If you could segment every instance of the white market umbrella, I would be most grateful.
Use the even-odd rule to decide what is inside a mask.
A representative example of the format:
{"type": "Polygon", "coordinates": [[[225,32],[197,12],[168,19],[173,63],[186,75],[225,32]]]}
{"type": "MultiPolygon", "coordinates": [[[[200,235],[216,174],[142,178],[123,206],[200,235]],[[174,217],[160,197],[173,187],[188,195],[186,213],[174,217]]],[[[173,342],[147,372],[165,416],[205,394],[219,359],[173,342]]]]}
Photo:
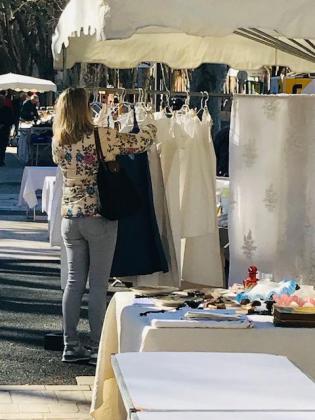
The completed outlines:
{"type": "Polygon", "coordinates": [[[315,0],[307,0],[158,0],[70,0],[62,14],[53,37],[52,46],[56,68],[70,68],[77,62],[103,63],[110,67],[123,68],[134,67],[143,61],[162,62],[174,68],[194,68],[203,63],[224,63],[238,69],[256,69],[264,65],[285,65],[298,72],[304,71],[315,72],[315,0]]]}
{"type": "Polygon", "coordinates": [[[57,88],[55,84],[48,80],[31,77],[12,73],[7,73],[9,74],[0,75],[0,90],[7,90],[9,89],[17,91],[22,91],[29,92],[27,91],[38,92],[56,92],[57,88]]]}

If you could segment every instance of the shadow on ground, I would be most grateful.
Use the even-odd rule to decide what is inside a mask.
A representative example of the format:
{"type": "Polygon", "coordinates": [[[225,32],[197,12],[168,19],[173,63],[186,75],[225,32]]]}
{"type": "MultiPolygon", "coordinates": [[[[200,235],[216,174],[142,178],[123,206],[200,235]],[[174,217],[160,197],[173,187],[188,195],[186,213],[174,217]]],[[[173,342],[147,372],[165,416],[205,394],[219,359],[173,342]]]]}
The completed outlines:
{"type": "MultiPolygon", "coordinates": [[[[62,292],[60,288],[60,268],[59,263],[54,261],[10,260],[0,260],[0,385],[17,384],[76,384],[75,376],[93,375],[95,371],[93,367],[85,364],[77,365],[66,365],[61,362],[61,351],[44,351],[44,335],[51,332],[57,333],[62,331],[62,292]]],[[[88,329],[86,296],[85,296],[81,313],[80,329],[83,341],[86,341],[88,329]]]]}

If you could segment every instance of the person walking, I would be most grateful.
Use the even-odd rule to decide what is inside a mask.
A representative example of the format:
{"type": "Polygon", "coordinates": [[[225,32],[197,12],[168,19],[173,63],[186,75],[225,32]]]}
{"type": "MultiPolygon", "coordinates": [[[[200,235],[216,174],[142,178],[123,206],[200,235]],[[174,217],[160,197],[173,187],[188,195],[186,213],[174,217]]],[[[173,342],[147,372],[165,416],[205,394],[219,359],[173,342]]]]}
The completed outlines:
{"type": "MultiPolygon", "coordinates": [[[[116,244],[117,228],[117,222],[107,220],[98,214],[98,202],[97,179],[98,164],[94,134],[94,128],[88,103],[88,96],[83,88],[74,89],[70,88],[61,94],[56,105],[56,114],[54,122],[53,153],[53,159],[59,166],[63,174],[62,227],[62,234],[66,249],[68,261],[68,278],[63,297],[63,305],[64,348],[62,362],[73,362],[88,360],[92,364],[96,364],[98,347],[106,308],[107,286],[116,244]],[[77,330],[80,314],[81,301],[89,278],[89,294],[88,315],[90,327],[90,340],[89,351],[81,345],[77,330]]],[[[111,128],[98,128],[103,153],[106,161],[114,161],[118,154],[131,154],[145,152],[152,144],[156,135],[156,129],[154,125],[148,124],[137,134],[122,134],[111,128]]],[[[122,196],[122,205],[125,200],[122,196]]]]}
{"type": "Polygon", "coordinates": [[[5,153],[9,142],[10,132],[11,127],[14,122],[14,118],[13,113],[11,109],[5,105],[6,99],[4,95],[0,95],[0,166],[5,166],[5,153]]]}

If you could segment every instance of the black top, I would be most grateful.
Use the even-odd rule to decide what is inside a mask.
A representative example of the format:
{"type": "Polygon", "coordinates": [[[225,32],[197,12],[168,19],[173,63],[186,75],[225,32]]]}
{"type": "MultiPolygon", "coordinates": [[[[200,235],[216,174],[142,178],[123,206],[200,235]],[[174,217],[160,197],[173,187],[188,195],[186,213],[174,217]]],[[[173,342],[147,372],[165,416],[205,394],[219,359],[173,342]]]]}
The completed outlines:
{"type": "Polygon", "coordinates": [[[35,104],[33,104],[31,100],[26,100],[23,104],[21,111],[20,118],[20,119],[26,121],[31,121],[38,120],[39,118],[38,112],[35,104]]]}
{"type": "Polygon", "coordinates": [[[10,132],[10,128],[14,122],[14,116],[12,111],[9,107],[3,106],[4,107],[0,108],[0,132],[4,134],[8,134],[10,132]]]}

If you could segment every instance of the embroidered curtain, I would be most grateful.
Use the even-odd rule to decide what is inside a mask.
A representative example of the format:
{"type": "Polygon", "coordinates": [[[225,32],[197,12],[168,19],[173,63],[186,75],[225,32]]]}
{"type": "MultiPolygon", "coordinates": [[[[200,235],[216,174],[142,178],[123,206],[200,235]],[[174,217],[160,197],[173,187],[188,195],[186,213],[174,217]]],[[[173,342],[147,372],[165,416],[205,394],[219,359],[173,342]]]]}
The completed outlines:
{"type": "Polygon", "coordinates": [[[249,265],[255,264],[262,273],[273,273],[275,280],[279,281],[285,278],[299,277],[305,284],[315,284],[315,95],[282,95],[280,96],[236,96],[233,105],[230,138],[230,177],[231,181],[230,206],[230,283],[238,282],[245,277],[249,265]]]}

